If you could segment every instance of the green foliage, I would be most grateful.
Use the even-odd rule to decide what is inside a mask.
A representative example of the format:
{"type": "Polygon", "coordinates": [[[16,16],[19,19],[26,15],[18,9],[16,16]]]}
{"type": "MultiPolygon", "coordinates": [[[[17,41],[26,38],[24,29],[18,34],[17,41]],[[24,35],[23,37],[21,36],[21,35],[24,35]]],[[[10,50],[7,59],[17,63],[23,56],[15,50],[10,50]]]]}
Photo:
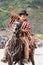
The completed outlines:
{"type": "Polygon", "coordinates": [[[9,6],[13,5],[16,13],[19,13],[22,9],[26,9],[28,12],[29,15],[28,17],[31,24],[32,32],[36,33],[39,32],[39,33],[43,33],[43,30],[42,29],[43,29],[43,0],[0,0],[0,26],[2,26],[2,27],[7,27],[9,25],[9,19],[10,19],[10,16],[12,14],[2,11],[2,10],[8,10],[8,8],[9,6]],[[3,9],[1,10],[1,9],[3,9]],[[41,7],[41,8],[40,8],[41,7]],[[40,26],[39,25],[40,25],[40,26]],[[41,31],[40,30],[41,30],[41,31]]]}
{"type": "Polygon", "coordinates": [[[39,34],[35,34],[35,37],[40,38],[38,39],[43,39],[43,35],[39,34]]]}
{"type": "Polygon", "coordinates": [[[38,5],[43,5],[43,0],[34,0],[34,3],[38,5]]]}

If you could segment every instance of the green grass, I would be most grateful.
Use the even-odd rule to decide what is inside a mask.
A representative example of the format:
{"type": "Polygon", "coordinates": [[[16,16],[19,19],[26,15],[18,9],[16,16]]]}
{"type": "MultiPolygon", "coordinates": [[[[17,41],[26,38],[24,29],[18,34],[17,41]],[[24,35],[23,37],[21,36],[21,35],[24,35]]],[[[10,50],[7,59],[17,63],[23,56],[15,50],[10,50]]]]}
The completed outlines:
{"type": "Polygon", "coordinates": [[[34,36],[40,39],[43,39],[43,35],[39,34],[37,34],[34,36]]]}

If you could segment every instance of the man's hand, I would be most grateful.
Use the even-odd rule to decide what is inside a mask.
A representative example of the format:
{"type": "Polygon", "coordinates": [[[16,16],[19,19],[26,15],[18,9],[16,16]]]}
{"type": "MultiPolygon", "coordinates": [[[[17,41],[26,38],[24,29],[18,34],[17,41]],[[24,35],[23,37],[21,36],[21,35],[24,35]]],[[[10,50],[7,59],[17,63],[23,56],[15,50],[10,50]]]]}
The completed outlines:
{"type": "Polygon", "coordinates": [[[10,11],[14,10],[14,7],[13,6],[9,6],[8,10],[10,11]]]}
{"type": "Polygon", "coordinates": [[[26,30],[22,29],[22,32],[27,33],[28,33],[28,30],[24,29],[26,30]]]}
{"type": "Polygon", "coordinates": [[[12,13],[10,14],[14,16],[16,14],[14,10],[14,7],[13,6],[9,6],[8,10],[12,13]]]}

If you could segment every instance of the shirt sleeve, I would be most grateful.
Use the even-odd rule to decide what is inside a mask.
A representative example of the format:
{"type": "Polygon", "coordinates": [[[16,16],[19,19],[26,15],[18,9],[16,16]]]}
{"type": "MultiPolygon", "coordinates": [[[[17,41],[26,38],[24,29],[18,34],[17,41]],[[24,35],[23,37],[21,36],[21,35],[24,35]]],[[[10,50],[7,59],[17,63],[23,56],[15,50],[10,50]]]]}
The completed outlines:
{"type": "Polygon", "coordinates": [[[28,21],[27,24],[26,28],[30,34],[30,32],[31,27],[30,29],[30,23],[28,21]]]}
{"type": "Polygon", "coordinates": [[[15,20],[19,20],[20,19],[19,15],[13,15],[15,16],[11,16],[10,21],[10,25],[9,26],[11,27],[15,20]]]}

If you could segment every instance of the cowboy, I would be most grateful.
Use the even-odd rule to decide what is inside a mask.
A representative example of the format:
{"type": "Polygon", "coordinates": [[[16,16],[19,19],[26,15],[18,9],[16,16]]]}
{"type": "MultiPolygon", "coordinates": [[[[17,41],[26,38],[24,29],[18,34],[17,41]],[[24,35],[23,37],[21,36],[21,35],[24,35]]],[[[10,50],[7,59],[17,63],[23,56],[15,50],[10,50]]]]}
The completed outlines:
{"type": "Polygon", "coordinates": [[[27,10],[23,10],[18,14],[20,15],[20,19],[22,23],[21,29],[24,36],[24,37],[19,38],[23,41],[25,42],[23,43],[25,46],[24,50],[25,52],[25,57],[24,62],[28,63],[29,55],[29,51],[28,53],[30,42],[29,43],[30,37],[30,24],[28,20],[27,22],[27,17],[28,15],[26,11],[27,10]]]}
{"type": "MultiPolygon", "coordinates": [[[[19,20],[21,22],[22,26],[21,26],[21,29],[24,36],[24,37],[20,37],[20,40],[23,41],[24,46],[25,45],[24,51],[25,50],[25,59],[24,59],[24,62],[28,63],[28,59],[29,59],[29,53],[28,50],[29,50],[29,43],[30,43],[29,41],[30,41],[31,38],[31,35],[30,35],[30,24],[29,21],[27,21],[27,16],[29,15],[27,13],[26,10],[23,10],[19,13],[19,15],[15,14],[15,13],[13,9],[11,9],[12,10],[12,15],[14,17],[14,20],[19,20]]],[[[10,21],[10,23],[13,21],[10,21]]],[[[12,27],[12,24],[11,24],[11,27],[12,27]]],[[[11,8],[11,7],[10,7],[11,8]]],[[[6,55],[6,54],[5,54],[6,55]]],[[[5,57],[6,57],[6,56],[5,57]]]]}
{"type": "MultiPolygon", "coordinates": [[[[27,17],[28,15],[26,11],[27,10],[22,10],[19,14],[18,16],[14,11],[13,9],[12,12],[12,14],[15,19],[20,21],[22,25],[21,28],[22,32],[25,36],[20,38],[22,42],[23,42],[25,43],[23,43],[25,46],[24,51],[25,49],[25,57],[24,62],[28,62],[29,56],[29,51],[28,53],[29,47],[29,42],[30,44],[29,40],[31,39],[30,30],[30,24],[28,20],[27,22],[27,17]],[[24,41],[25,39],[27,41],[24,42],[24,41]]],[[[10,8],[12,9],[12,7],[10,8]]]]}

